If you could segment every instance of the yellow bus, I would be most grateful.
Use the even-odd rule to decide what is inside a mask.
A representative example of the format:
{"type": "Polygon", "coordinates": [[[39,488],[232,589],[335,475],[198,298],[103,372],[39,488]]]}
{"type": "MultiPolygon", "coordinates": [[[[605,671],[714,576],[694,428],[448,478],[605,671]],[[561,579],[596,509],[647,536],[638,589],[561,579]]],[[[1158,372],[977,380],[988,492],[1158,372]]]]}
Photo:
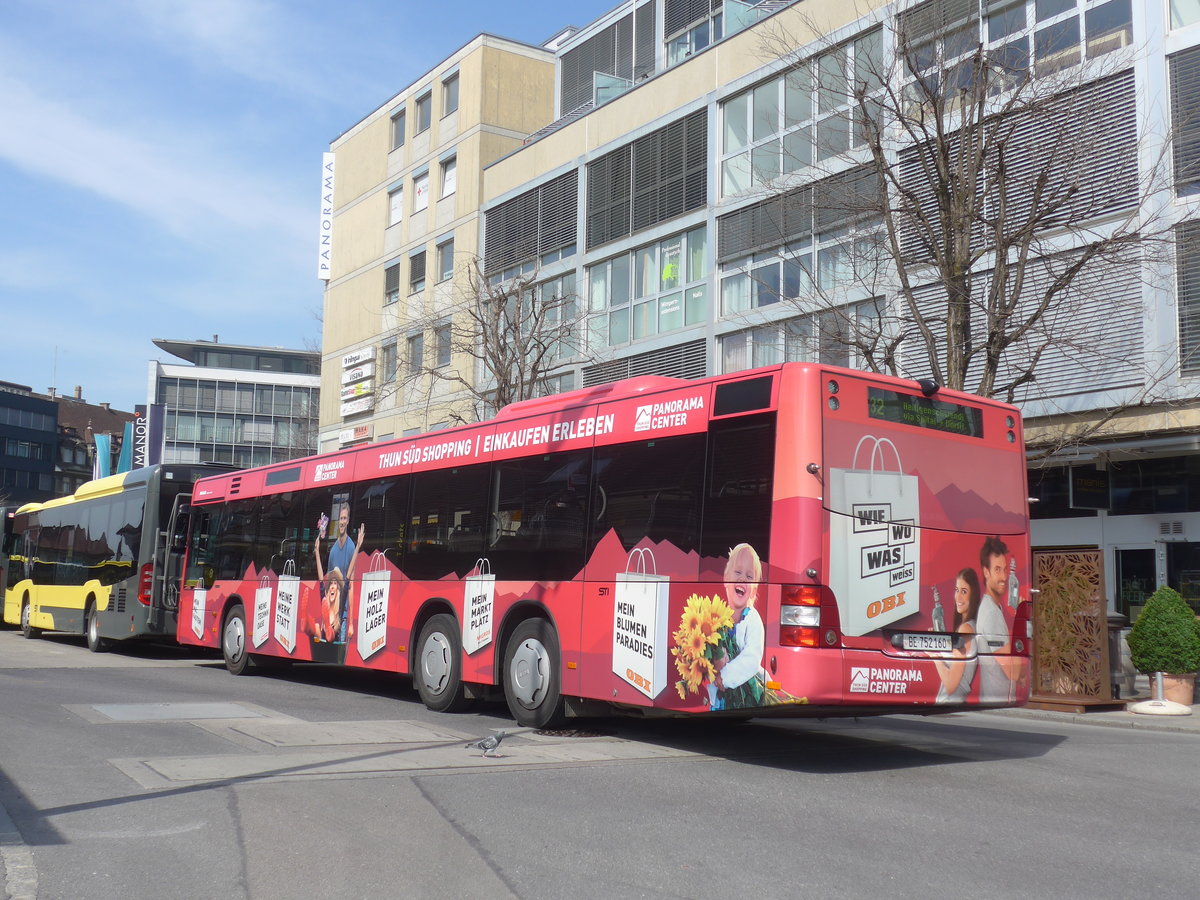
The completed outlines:
{"type": "Polygon", "coordinates": [[[135,470],[84,483],[71,496],[18,507],[12,519],[3,614],[4,623],[19,625],[26,638],[38,637],[43,630],[86,634],[89,649],[99,653],[115,641],[141,637],[174,639],[182,554],[193,481],[220,469],[209,465],[163,464],[135,470]]]}

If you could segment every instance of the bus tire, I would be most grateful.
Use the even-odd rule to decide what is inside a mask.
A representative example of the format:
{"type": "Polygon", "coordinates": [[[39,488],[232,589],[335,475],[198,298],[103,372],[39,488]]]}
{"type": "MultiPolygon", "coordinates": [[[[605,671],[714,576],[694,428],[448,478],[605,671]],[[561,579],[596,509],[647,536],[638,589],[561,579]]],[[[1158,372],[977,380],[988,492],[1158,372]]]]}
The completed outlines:
{"type": "Polygon", "coordinates": [[[34,627],[30,624],[31,620],[31,609],[29,601],[25,600],[22,605],[20,619],[20,628],[23,636],[27,639],[34,639],[39,637],[42,633],[42,629],[34,627]]]}
{"type": "Polygon", "coordinates": [[[89,604],[85,621],[85,632],[88,649],[92,652],[97,653],[108,651],[110,645],[108,640],[100,636],[98,613],[94,604],[89,604]]]}
{"type": "Polygon", "coordinates": [[[525,727],[544,728],[561,722],[564,717],[564,700],[561,692],[560,645],[554,628],[546,619],[534,618],[520,622],[506,644],[502,676],[505,696],[510,711],[518,724],[525,727]]]}
{"type": "Polygon", "coordinates": [[[243,675],[250,665],[250,656],[247,650],[247,628],[244,608],[241,603],[235,603],[230,607],[223,622],[221,634],[221,647],[227,670],[234,675],[243,675]]]}
{"type": "Polygon", "coordinates": [[[422,701],[427,708],[441,712],[460,712],[470,705],[465,693],[462,677],[462,650],[458,624],[452,615],[441,613],[430,618],[422,628],[418,642],[414,681],[422,701]]]}

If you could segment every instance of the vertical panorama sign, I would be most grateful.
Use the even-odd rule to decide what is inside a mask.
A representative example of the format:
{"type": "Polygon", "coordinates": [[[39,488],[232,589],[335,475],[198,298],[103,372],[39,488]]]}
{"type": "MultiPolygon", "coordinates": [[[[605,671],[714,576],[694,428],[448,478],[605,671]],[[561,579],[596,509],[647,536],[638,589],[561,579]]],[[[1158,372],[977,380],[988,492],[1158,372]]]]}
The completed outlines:
{"type": "Polygon", "coordinates": [[[322,167],[320,209],[320,221],[318,275],[320,279],[328,281],[331,276],[332,239],[335,159],[335,153],[324,153],[322,157],[322,167]]]}

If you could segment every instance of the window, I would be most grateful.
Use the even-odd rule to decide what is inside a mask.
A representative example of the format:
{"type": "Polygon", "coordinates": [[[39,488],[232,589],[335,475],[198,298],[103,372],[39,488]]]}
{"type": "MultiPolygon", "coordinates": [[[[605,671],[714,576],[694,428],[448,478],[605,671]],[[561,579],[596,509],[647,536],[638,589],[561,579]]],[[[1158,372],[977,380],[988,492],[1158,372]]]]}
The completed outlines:
{"type": "Polygon", "coordinates": [[[384,304],[387,305],[393,304],[399,300],[400,286],[400,264],[396,263],[385,268],[385,289],[384,304]]]}
{"type": "Polygon", "coordinates": [[[441,163],[441,198],[447,197],[455,193],[456,189],[456,157],[451,157],[441,163]]]}
{"type": "Polygon", "coordinates": [[[1188,195],[1200,192],[1200,47],[1188,49],[1169,58],[1171,89],[1171,112],[1174,135],[1173,142],[1174,172],[1177,192],[1181,195],[1188,195]]]}
{"type": "Polygon", "coordinates": [[[391,118],[391,146],[393,150],[400,148],[405,142],[406,114],[402,108],[401,110],[393,114],[391,118]]]}
{"type": "Polygon", "coordinates": [[[545,334],[552,341],[547,361],[554,363],[572,358],[578,353],[580,334],[579,323],[581,303],[576,293],[575,276],[573,272],[540,284],[536,287],[536,300],[543,305],[545,334]]]}
{"type": "Polygon", "coordinates": [[[449,280],[453,275],[454,263],[454,243],[453,238],[437,245],[438,273],[438,282],[449,280]]]}
{"type": "Polygon", "coordinates": [[[408,336],[406,344],[406,360],[408,375],[415,375],[421,373],[424,363],[423,333],[419,333],[408,336]]]}
{"type": "Polygon", "coordinates": [[[589,328],[591,347],[616,346],[703,322],[708,318],[706,233],[703,227],[624,253],[589,268],[588,303],[592,317],[589,328]]]}
{"type": "Polygon", "coordinates": [[[720,338],[720,359],[723,372],[729,373],[755,367],[793,361],[807,361],[846,367],[852,366],[859,362],[855,349],[857,342],[870,342],[880,329],[879,300],[871,300],[823,310],[807,315],[743,330],[720,338]]]}
{"type": "Polygon", "coordinates": [[[512,577],[546,580],[561,580],[576,577],[584,565],[584,551],[587,535],[587,512],[591,450],[547,454],[493,463],[492,472],[491,505],[488,522],[490,550],[487,554],[498,571],[512,573],[512,577]]]}
{"type": "Polygon", "coordinates": [[[723,37],[723,17],[721,13],[717,13],[671,37],[667,41],[667,66],[674,66],[723,37]]]}
{"type": "Polygon", "coordinates": [[[435,365],[439,367],[445,367],[450,364],[452,352],[452,333],[450,324],[444,324],[434,329],[435,356],[436,360],[435,365]]]}
{"type": "Polygon", "coordinates": [[[429,200],[428,192],[429,186],[429,175],[428,170],[413,176],[413,212],[415,213],[427,209],[429,200]]]}
{"type": "Polygon", "coordinates": [[[416,133],[419,134],[423,133],[429,129],[431,125],[432,105],[432,93],[427,93],[417,99],[415,104],[416,124],[416,133]]]}
{"type": "Polygon", "coordinates": [[[489,277],[535,261],[540,257],[544,264],[575,253],[577,244],[578,170],[571,170],[485,212],[485,272],[489,277]]]}
{"type": "Polygon", "coordinates": [[[425,286],[426,271],[426,251],[422,250],[410,256],[409,260],[410,268],[410,293],[415,293],[423,290],[425,286]]]}
{"type": "Polygon", "coordinates": [[[721,371],[727,373],[788,361],[811,361],[813,357],[809,350],[811,335],[811,320],[805,317],[753,328],[723,336],[719,339],[721,371]]]}
{"type": "Polygon", "coordinates": [[[1130,0],[1110,0],[1085,11],[1085,36],[1088,58],[1095,58],[1128,46],[1132,43],[1132,17],[1130,0]]]}
{"type": "Polygon", "coordinates": [[[879,216],[879,177],[868,168],[851,170],[721,216],[718,220],[718,260],[720,264],[721,316],[733,316],[786,299],[793,300],[818,292],[855,290],[875,275],[880,253],[873,245],[879,216]]]}
{"type": "Polygon", "coordinates": [[[398,224],[402,221],[403,211],[403,187],[398,187],[388,192],[388,227],[398,224]]]}
{"type": "Polygon", "coordinates": [[[445,116],[457,110],[459,105],[459,77],[457,73],[447,78],[442,82],[442,115],[445,116]]]}
{"type": "Polygon", "coordinates": [[[706,434],[680,436],[596,448],[593,469],[597,493],[606,499],[593,514],[592,533],[595,538],[613,530],[625,548],[631,548],[645,537],[670,543],[684,553],[699,550],[706,434]]]}
{"type": "Polygon", "coordinates": [[[881,86],[881,31],[876,29],[787,73],[741,93],[723,104],[721,187],[726,197],[748,191],[862,145],[863,141],[852,127],[852,109],[855,105],[855,91],[873,91],[881,86]]]}
{"type": "Polygon", "coordinates": [[[587,245],[589,249],[645,229],[692,210],[704,207],[707,201],[707,111],[699,110],[604,155],[588,164],[587,213],[587,245]]]}
{"type": "Polygon", "coordinates": [[[536,396],[545,397],[567,392],[574,389],[574,373],[568,372],[558,375],[545,377],[540,380],[536,389],[536,396]]]}
{"type": "Polygon", "coordinates": [[[1180,369],[1184,375],[1200,375],[1200,220],[1182,224],[1175,228],[1180,369]]]}
{"type": "Polygon", "coordinates": [[[1180,28],[1200,22],[1200,0],[1170,0],[1171,28],[1180,28]]]}

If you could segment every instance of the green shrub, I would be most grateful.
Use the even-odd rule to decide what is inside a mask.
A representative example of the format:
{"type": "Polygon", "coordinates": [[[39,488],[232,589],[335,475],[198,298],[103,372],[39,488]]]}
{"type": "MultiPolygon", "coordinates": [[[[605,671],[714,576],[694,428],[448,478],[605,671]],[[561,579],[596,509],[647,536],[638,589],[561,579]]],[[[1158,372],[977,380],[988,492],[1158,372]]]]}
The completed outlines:
{"type": "Polygon", "coordinates": [[[1163,672],[1169,674],[1183,674],[1197,671],[1200,667],[1200,623],[1181,595],[1170,587],[1162,587],[1155,591],[1148,600],[1127,637],[1133,664],[1142,673],[1163,672]]]}

